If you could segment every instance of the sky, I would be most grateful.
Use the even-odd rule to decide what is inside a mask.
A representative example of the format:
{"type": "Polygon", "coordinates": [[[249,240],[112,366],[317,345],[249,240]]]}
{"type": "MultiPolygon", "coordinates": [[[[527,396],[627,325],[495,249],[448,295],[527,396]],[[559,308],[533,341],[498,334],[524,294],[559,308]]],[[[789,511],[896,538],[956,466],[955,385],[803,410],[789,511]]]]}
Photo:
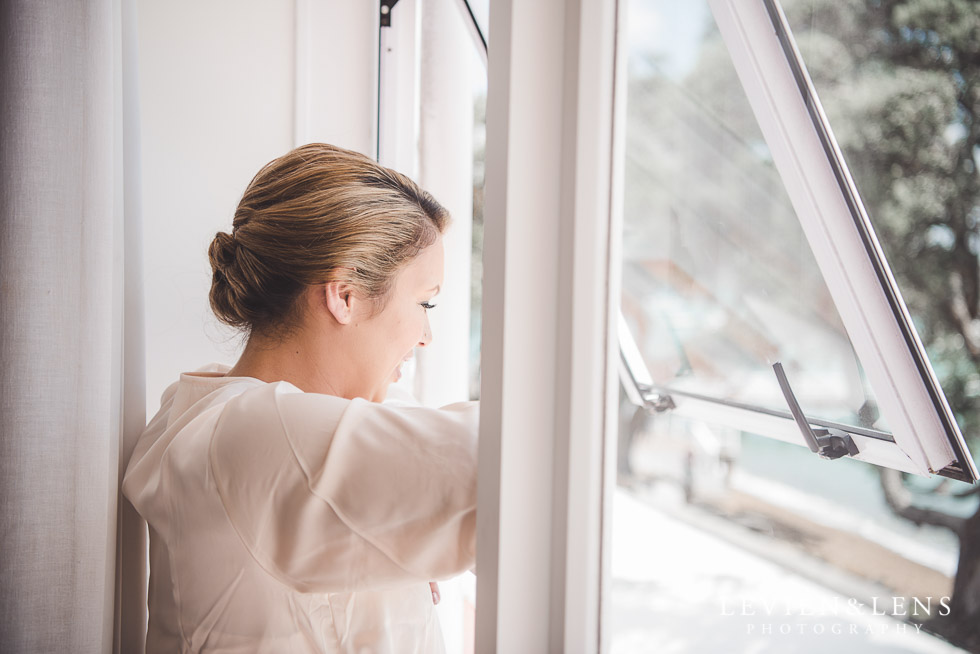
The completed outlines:
{"type": "Polygon", "coordinates": [[[691,70],[696,63],[702,35],[710,19],[710,12],[705,2],[698,0],[682,2],[659,0],[630,0],[626,7],[627,15],[625,20],[629,50],[632,55],[653,54],[662,62],[662,72],[675,79],[679,79],[691,70]]]}

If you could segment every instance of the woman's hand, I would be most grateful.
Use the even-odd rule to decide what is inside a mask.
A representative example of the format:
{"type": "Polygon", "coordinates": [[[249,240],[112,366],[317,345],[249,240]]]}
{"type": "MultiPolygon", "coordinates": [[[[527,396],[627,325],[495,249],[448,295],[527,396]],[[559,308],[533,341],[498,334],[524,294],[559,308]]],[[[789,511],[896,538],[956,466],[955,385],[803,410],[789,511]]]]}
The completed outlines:
{"type": "Polygon", "coordinates": [[[429,584],[432,595],[433,604],[436,605],[438,604],[441,598],[439,590],[438,583],[433,581],[434,582],[429,582],[429,584]]]}

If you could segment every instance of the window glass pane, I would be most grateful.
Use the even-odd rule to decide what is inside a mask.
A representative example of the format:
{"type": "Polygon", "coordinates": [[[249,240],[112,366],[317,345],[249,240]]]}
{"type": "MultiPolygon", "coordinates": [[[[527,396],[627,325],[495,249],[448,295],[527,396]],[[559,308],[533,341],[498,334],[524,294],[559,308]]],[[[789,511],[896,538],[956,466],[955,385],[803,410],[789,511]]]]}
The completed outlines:
{"type": "Polygon", "coordinates": [[[968,440],[980,430],[980,232],[980,180],[976,171],[980,143],[980,27],[976,4],[953,1],[841,3],[809,0],[790,0],[782,4],[799,48],[886,255],[947,398],[968,440]]]}
{"type": "Polygon", "coordinates": [[[770,365],[781,360],[803,410],[808,416],[886,431],[858,361],[762,137],[706,3],[631,2],[626,142],[623,295],[622,309],[656,384],[677,390],[786,412],[787,406],[770,365]]]}

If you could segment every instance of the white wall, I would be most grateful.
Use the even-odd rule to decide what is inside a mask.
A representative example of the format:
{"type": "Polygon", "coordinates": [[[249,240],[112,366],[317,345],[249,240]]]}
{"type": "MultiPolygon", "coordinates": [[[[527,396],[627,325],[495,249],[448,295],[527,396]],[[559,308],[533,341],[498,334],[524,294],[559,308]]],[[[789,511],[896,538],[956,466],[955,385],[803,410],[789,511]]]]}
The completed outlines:
{"type": "Polygon", "coordinates": [[[259,0],[156,1],[140,0],[138,7],[139,55],[143,184],[148,414],[156,412],[161,392],[181,373],[214,361],[233,363],[237,356],[239,340],[212,317],[206,300],[211,277],[206,250],[216,231],[230,229],[234,209],[248,182],[261,166],[300,143],[319,139],[373,155],[377,54],[377,21],[374,2],[329,2],[323,1],[267,2],[259,0]]]}

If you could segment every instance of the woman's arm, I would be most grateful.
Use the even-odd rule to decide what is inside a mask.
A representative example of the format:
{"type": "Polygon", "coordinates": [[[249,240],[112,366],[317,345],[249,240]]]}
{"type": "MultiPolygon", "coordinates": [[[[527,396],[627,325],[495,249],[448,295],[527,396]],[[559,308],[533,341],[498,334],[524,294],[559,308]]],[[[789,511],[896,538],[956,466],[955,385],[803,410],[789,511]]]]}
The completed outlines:
{"type": "Polygon", "coordinates": [[[393,407],[361,400],[350,401],[325,395],[290,392],[293,387],[280,384],[247,393],[228,404],[217,426],[211,448],[211,468],[227,514],[249,551],[269,573],[302,592],[331,592],[391,586],[454,576],[472,567],[475,561],[476,448],[478,404],[464,403],[441,409],[393,407]]]}

